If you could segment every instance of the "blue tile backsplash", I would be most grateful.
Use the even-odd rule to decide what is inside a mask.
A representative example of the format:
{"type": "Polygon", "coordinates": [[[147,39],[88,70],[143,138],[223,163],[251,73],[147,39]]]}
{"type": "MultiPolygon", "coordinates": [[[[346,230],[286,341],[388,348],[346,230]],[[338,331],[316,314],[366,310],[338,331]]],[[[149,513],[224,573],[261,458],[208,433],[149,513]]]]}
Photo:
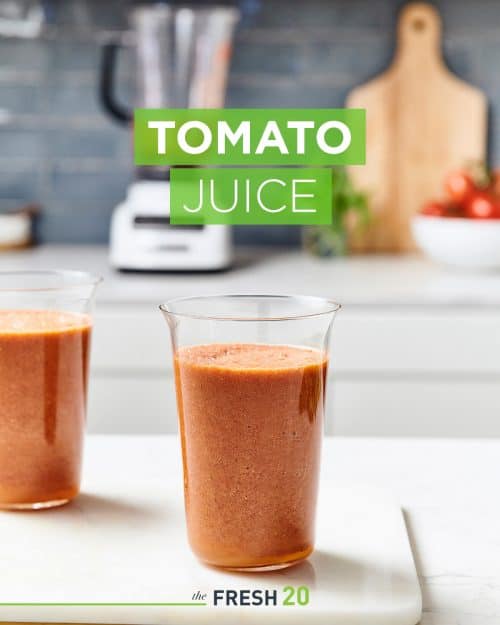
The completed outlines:
{"type": "MultiPolygon", "coordinates": [[[[112,208],[122,200],[132,172],[129,131],[116,125],[101,111],[96,94],[100,42],[103,31],[122,29],[126,22],[126,9],[132,3],[125,0],[53,0],[52,26],[40,40],[0,39],[0,212],[33,200],[44,207],[39,226],[39,239],[48,242],[107,242],[112,208]]],[[[342,106],[348,90],[386,68],[393,51],[396,16],[404,2],[393,0],[242,0],[244,19],[237,33],[227,96],[228,107],[270,107],[275,106],[318,107],[342,106]]],[[[444,21],[444,53],[450,69],[487,93],[490,104],[490,161],[500,164],[500,145],[496,136],[500,111],[500,2],[496,0],[436,0],[444,21]]],[[[295,227],[273,228],[248,227],[235,229],[237,243],[299,244],[301,232],[295,227]]],[[[120,92],[130,93],[131,78],[125,61],[120,68],[120,92]]]]}

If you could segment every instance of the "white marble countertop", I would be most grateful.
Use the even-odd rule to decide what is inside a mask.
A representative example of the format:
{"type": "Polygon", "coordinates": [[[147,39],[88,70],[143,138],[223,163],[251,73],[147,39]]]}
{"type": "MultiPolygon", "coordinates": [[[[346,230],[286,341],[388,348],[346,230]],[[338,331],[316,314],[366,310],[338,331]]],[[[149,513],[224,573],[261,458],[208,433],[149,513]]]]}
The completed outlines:
{"type": "Polygon", "coordinates": [[[330,297],[350,306],[375,307],[449,308],[455,306],[475,309],[479,308],[500,307],[500,273],[472,273],[440,267],[419,256],[362,256],[333,259],[318,259],[297,250],[266,248],[243,249],[238,251],[234,267],[230,271],[203,274],[197,273],[157,274],[119,273],[110,268],[107,257],[107,248],[103,246],[60,246],[50,245],[27,250],[0,254],[0,270],[24,270],[50,268],[86,270],[104,276],[104,281],[99,293],[99,305],[155,305],[169,298],[196,294],[242,292],[291,293],[312,294],[330,297]]]}
{"type": "MultiPolygon", "coordinates": [[[[402,506],[422,589],[424,610],[421,625],[498,625],[500,620],[500,502],[497,495],[500,470],[500,441],[473,440],[391,439],[351,439],[333,438],[326,441],[323,457],[323,481],[327,483],[348,482],[390,490],[402,506]]],[[[118,534],[126,532],[129,524],[137,527],[149,523],[148,514],[154,514],[169,488],[181,488],[179,476],[166,470],[173,462],[179,463],[178,440],[174,437],[90,436],[87,442],[84,488],[85,506],[91,508],[92,520],[113,526],[118,534]],[[155,501],[150,501],[146,490],[142,495],[141,509],[127,504],[127,488],[140,494],[140,476],[145,474],[141,466],[152,466],[154,480],[165,480],[165,493],[160,488],[155,501]],[[112,474],[126,476],[116,499],[109,501],[85,489],[93,485],[97,474],[103,487],[110,482],[112,474]]],[[[23,557],[12,561],[0,557],[0,575],[3,597],[9,578],[19,574],[14,567],[21,567],[27,586],[39,583],[43,570],[33,570],[25,566],[30,554],[23,553],[23,557]]],[[[58,567],[58,556],[56,548],[46,563],[47,567],[58,567]]],[[[113,552],[109,545],[98,545],[105,550],[105,557],[113,561],[113,552]]],[[[76,543],[66,540],[63,549],[77,549],[76,543]]],[[[45,524],[55,512],[41,513],[45,524]]],[[[142,581],[138,570],[137,581],[142,581]]]]}

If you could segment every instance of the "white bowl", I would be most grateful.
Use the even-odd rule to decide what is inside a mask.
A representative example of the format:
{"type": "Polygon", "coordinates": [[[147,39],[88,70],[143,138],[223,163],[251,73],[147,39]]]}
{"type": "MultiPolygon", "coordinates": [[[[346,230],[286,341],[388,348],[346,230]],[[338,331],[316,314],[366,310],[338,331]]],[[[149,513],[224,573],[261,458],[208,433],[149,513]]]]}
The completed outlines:
{"type": "Polygon", "coordinates": [[[500,220],[487,220],[425,216],[418,216],[412,218],[412,232],[417,245],[432,259],[445,264],[459,267],[481,269],[493,269],[500,268],[500,220]]]}

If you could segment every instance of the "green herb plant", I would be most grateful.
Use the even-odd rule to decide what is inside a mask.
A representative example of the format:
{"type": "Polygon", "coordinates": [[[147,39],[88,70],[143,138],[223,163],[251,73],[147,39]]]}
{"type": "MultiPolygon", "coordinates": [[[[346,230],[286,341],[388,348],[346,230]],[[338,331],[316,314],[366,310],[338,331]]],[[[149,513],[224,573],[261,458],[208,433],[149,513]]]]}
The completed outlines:
{"type": "Polygon", "coordinates": [[[310,226],[304,230],[304,242],[306,249],[315,255],[323,257],[345,255],[347,251],[347,245],[348,223],[354,220],[355,228],[362,229],[367,227],[371,217],[367,194],[355,189],[344,166],[332,168],[332,225],[310,226]]]}

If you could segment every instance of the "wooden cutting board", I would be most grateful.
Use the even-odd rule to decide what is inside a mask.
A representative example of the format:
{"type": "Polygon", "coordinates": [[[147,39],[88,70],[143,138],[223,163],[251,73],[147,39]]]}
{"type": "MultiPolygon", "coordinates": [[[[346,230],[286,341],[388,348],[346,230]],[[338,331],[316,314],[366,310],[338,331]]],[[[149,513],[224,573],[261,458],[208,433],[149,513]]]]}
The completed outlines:
{"type": "Polygon", "coordinates": [[[367,165],[350,168],[350,173],[355,184],[368,192],[374,217],[371,226],[363,234],[355,232],[351,233],[351,248],[355,251],[399,252],[415,249],[410,230],[410,219],[424,202],[443,195],[443,179],[447,172],[472,160],[484,160],[486,156],[487,116],[487,102],[483,93],[456,77],[446,68],[441,51],[441,19],[436,9],[427,3],[411,3],[404,8],[399,18],[396,54],[392,63],[386,71],[369,82],[354,89],[347,98],[347,107],[365,108],[367,112],[367,165]]]}

